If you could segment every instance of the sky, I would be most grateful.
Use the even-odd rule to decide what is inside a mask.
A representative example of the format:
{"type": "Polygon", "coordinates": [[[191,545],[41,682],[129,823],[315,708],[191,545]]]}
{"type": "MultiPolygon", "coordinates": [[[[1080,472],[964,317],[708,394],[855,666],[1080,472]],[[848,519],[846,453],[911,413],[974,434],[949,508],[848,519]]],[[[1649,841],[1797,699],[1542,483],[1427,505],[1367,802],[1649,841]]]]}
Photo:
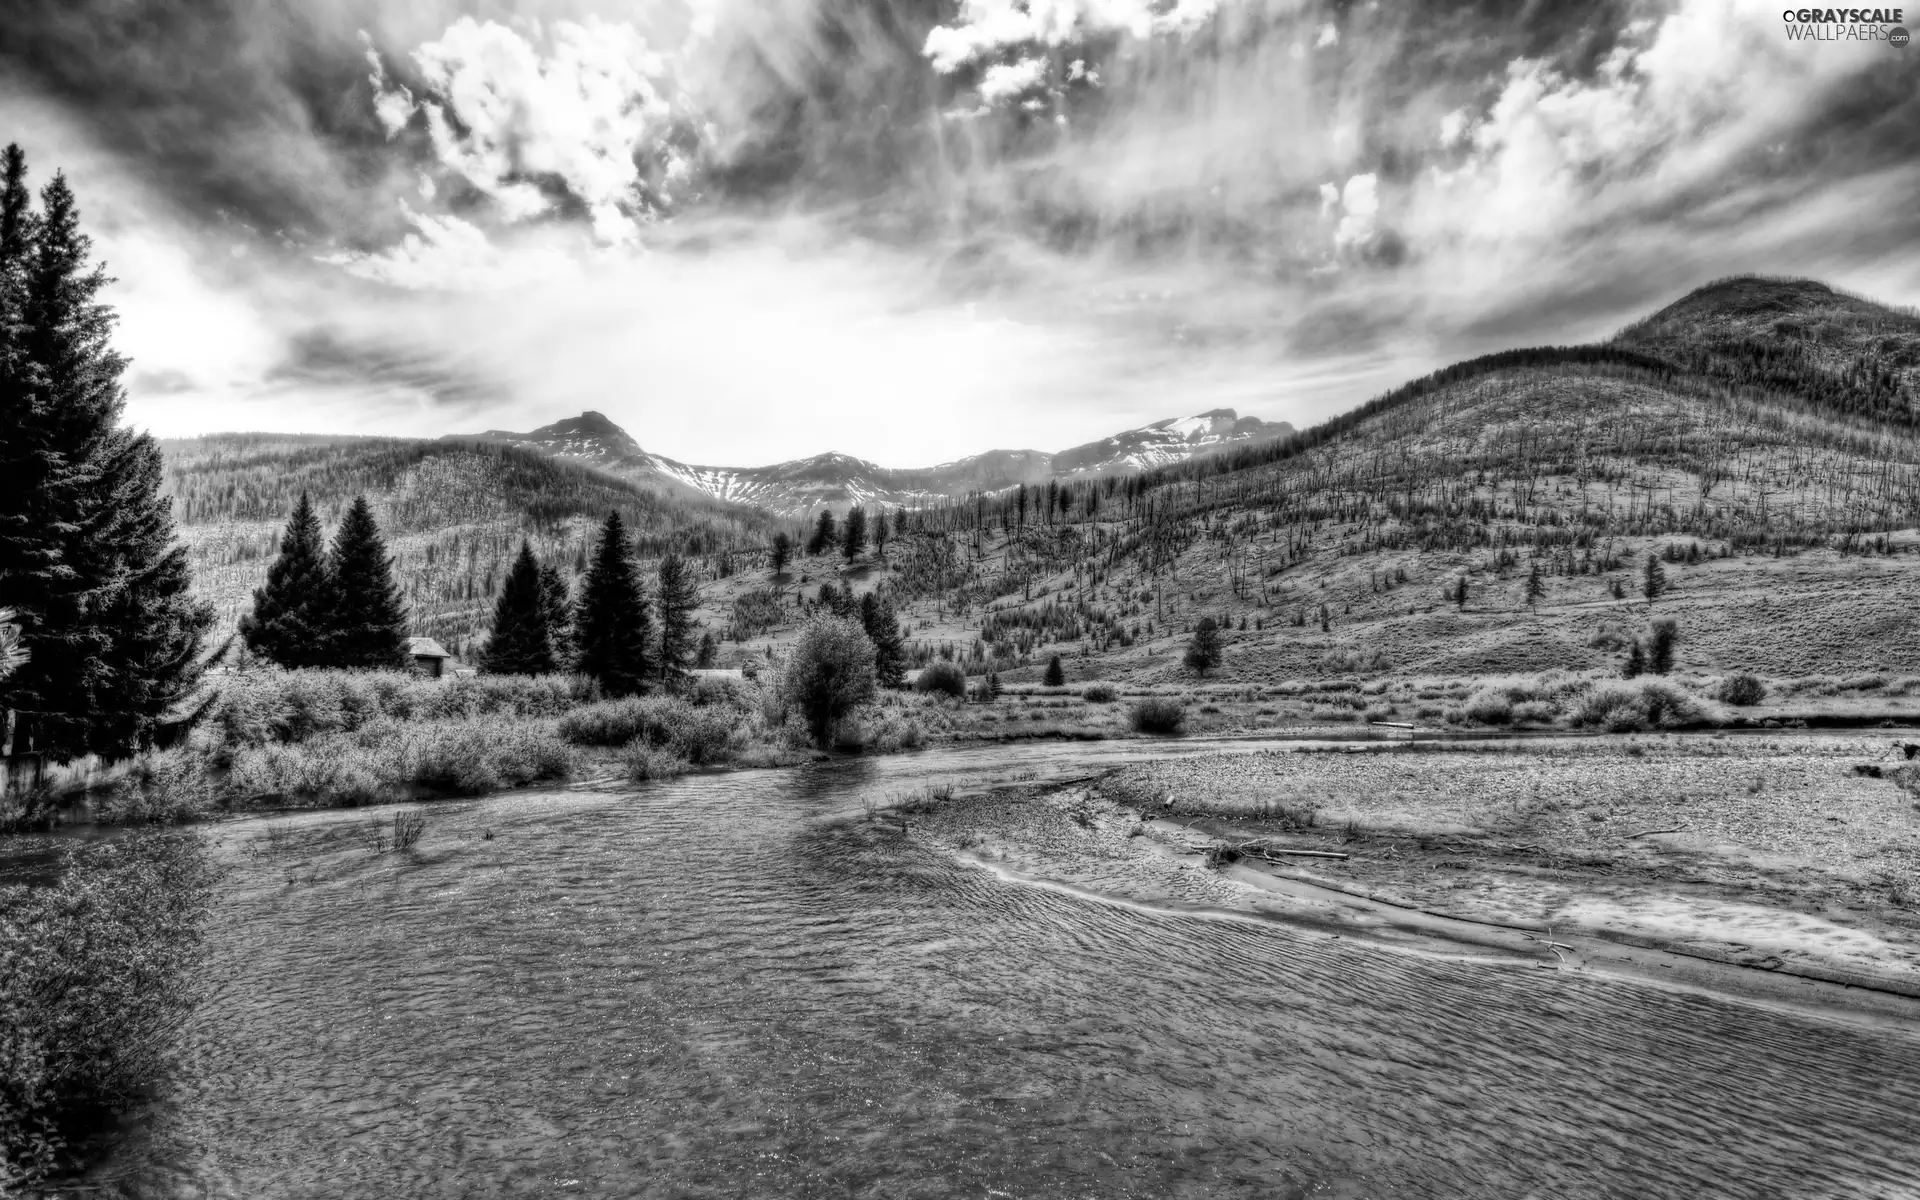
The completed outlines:
{"type": "Polygon", "coordinates": [[[1875,38],[1798,40],[1761,0],[1425,3],[1288,0],[256,0],[12,0],[0,58],[0,138],[22,144],[37,183],[64,170],[112,276],[132,423],[166,437],[225,430],[426,435],[533,427],[592,408],[619,422],[648,449],[699,464],[754,465],[836,450],[894,466],[927,465],[994,448],[1060,449],[1152,421],[1221,407],[1305,426],[1447,362],[1510,346],[1597,340],[1711,279],[1744,272],[1811,276],[1892,304],[1920,305],[1920,51],[1875,38]]]}

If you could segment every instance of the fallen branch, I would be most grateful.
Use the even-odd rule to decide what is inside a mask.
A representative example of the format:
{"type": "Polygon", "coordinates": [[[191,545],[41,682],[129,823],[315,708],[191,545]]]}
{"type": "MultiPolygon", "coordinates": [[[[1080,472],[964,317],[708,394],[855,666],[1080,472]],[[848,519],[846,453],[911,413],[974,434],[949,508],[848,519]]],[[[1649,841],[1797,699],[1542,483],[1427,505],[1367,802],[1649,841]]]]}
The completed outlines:
{"type": "Polygon", "coordinates": [[[1631,840],[1647,836],[1687,831],[1690,827],[1684,825],[1666,829],[1654,829],[1628,835],[1626,840],[1631,840]]]}
{"type": "Polygon", "coordinates": [[[1234,848],[1243,855],[1253,855],[1269,859],[1274,855],[1347,860],[1351,856],[1346,852],[1323,851],[1270,846],[1263,842],[1248,842],[1234,848]]]}

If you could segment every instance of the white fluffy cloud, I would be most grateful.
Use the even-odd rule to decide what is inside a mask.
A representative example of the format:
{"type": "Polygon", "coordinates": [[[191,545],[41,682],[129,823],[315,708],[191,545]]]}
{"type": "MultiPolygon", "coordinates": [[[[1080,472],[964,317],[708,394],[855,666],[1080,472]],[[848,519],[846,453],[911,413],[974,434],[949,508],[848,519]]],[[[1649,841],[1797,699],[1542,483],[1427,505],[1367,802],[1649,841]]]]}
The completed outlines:
{"type": "Polygon", "coordinates": [[[636,159],[670,152],[662,143],[673,119],[665,61],[631,25],[592,18],[529,25],[526,32],[463,16],[411,56],[428,90],[422,98],[391,82],[375,60],[376,112],[391,134],[417,115],[424,121],[439,162],[493,199],[506,222],[521,222],[548,214],[555,204],[545,182],[556,179],[587,209],[595,237],[605,244],[632,240],[635,221],[647,215],[636,159]]]}
{"type": "Polygon", "coordinates": [[[1007,52],[1037,47],[1057,48],[1100,34],[1123,33],[1136,38],[1193,32],[1215,13],[1219,0],[1177,0],[1169,7],[1146,0],[964,0],[954,23],[933,28],[926,40],[923,51],[935,70],[944,74],[1007,52]]]}

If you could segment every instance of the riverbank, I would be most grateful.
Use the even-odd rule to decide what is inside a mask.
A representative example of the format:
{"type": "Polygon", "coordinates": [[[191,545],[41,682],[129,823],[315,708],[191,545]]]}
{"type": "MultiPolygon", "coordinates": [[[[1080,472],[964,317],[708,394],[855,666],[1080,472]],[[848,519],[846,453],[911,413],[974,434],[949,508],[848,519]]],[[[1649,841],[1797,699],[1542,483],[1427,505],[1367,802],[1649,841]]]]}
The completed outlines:
{"type": "Polygon", "coordinates": [[[1273,917],[1340,936],[1364,936],[1430,952],[1483,953],[1561,967],[1609,971],[1803,1003],[1907,1014],[1920,991],[1920,803],[1901,742],[1895,737],[1802,735],[1791,738],[1681,736],[1192,755],[1119,768],[1071,785],[991,791],[930,805],[924,798],[882,817],[995,871],[1157,904],[1195,905],[1273,917]]]}

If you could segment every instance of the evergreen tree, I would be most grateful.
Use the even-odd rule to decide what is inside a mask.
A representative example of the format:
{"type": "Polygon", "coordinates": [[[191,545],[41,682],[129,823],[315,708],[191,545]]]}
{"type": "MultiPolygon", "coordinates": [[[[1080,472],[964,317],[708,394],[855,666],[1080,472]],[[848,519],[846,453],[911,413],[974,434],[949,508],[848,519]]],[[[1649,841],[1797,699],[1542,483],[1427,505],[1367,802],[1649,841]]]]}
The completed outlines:
{"type": "Polygon", "coordinates": [[[334,603],[330,657],[333,666],[370,669],[401,668],[407,666],[407,613],[392,575],[392,561],[365,496],[357,496],[335,534],[329,557],[334,603]]]}
{"type": "Polygon", "coordinates": [[[117,426],[125,398],[119,381],[127,362],[110,347],[115,313],[97,297],[110,280],[90,259],[91,241],[81,232],[74,194],[60,175],[41,192],[41,213],[31,212],[23,154],[12,146],[4,154],[4,184],[0,186],[0,606],[17,611],[27,658],[7,681],[0,707],[16,712],[14,746],[45,752],[60,762],[88,752],[115,759],[150,745],[163,718],[198,682],[200,645],[213,620],[209,606],[192,599],[185,551],[175,544],[170,502],[159,494],[163,478],[159,449],[150,437],[117,426]]]}
{"type": "Polygon", "coordinates": [[[1530,607],[1536,607],[1539,600],[1545,597],[1546,591],[1539,564],[1537,560],[1532,563],[1526,582],[1526,596],[1530,607]]]}
{"type": "Polygon", "coordinates": [[[807,552],[810,556],[820,555],[837,541],[835,521],[831,510],[823,509],[818,518],[814,532],[808,543],[807,552]]]}
{"type": "Polygon", "coordinates": [[[891,536],[890,520],[884,507],[878,507],[873,525],[872,538],[876,553],[884,563],[886,546],[891,536]]]}
{"type": "Polygon", "coordinates": [[[1464,611],[1469,597],[1469,586],[1467,578],[1464,574],[1458,577],[1453,598],[1456,602],[1459,611],[1464,611]]]}
{"type": "Polygon", "coordinates": [[[1631,679],[1637,677],[1645,672],[1647,665],[1647,657],[1645,647],[1642,641],[1636,637],[1631,643],[1627,659],[1622,669],[1622,678],[1631,679]]]}
{"type": "Polygon", "coordinates": [[[710,669],[714,667],[717,659],[718,647],[717,641],[712,630],[706,630],[702,633],[696,658],[696,667],[700,669],[710,669]]]}
{"type": "Polygon", "coordinates": [[[842,536],[842,548],[844,556],[850,561],[856,558],[865,550],[867,541],[867,517],[863,507],[856,506],[849,510],[844,524],[842,536]]]}
{"type": "Polygon", "coordinates": [[[1184,661],[1187,666],[1203,677],[1208,669],[1218,665],[1222,655],[1221,641],[1216,623],[1212,617],[1204,617],[1198,622],[1185,652],[1184,661]]]}
{"type": "Polygon", "coordinates": [[[1648,636],[1647,667],[1653,674],[1668,675],[1674,666],[1676,644],[1678,639],[1677,622],[1671,618],[1662,618],[1652,622],[1648,636]]]}
{"type": "Polygon", "coordinates": [[[693,615],[702,599],[691,565],[676,554],[670,553],[660,562],[657,604],[661,651],[659,662],[660,679],[664,685],[677,686],[685,681],[685,671],[693,665],[697,651],[697,624],[693,615]]]}
{"type": "Polygon", "coordinates": [[[770,557],[772,573],[776,576],[783,573],[792,556],[792,539],[785,531],[775,533],[771,546],[770,557]]]}
{"type": "Polygon", "coordinates": [[[1043,685],[1047,687],[1063,687],[1066,682],[1063,665],[1060,657],[1056,654],[1051,657],[1043,676],[1043,685]]]}
{"type": "Polygon", "coordinates": [[[1655,554],[1649,553],[1646,557],[1643,574],[1642,587],[1643,595],[1650,605],[1668,589],[1664,570],[1655,554]]]}
{"type": "Polygon", "coordinates": [[[895,608],[891,599],[883,599],[870,591],[861,599],[860,614],[863,627],[875,650],[875,676],[881,687],[896,688],[904,686],[907,657],[905,642],[895,608]]]}
{"type": "Polygon", "coordinates": [[[558,567],[550,562],[540,566],[542,599],[546,612],[546,621],[557,671],[566,669],[572,660],[574,607],[567,580],[558,567]]]}
{"type": "Polygon", "coordinates": [[[576,614],[575,631],[578,670],[598,681],[608,695],[623,696],[643,691],[652,669],[651,620],[642,586],[618,511],[610,512],[585,579],[576,614]]]}
{"type": "Polygon", "coordinates": [[[550,619],[551,606],[540,568],[528,541],[523,540],[522,548],[506,578],[496,601],[490,639],[480,662],[489,673],[532,675],[552,673],[557,667],[550,619]]]}
{"type": "Polygon", "coordinates": [[[333,611],[332,582],[327,565],[322,527],[306,493],[301,494],[280,543],[280,554],[269,567],[265,585],[255,590],[253,610],[240,620],[239,630],[248,650],[287,668],[316,667],[329,663],[333,611]]]}

